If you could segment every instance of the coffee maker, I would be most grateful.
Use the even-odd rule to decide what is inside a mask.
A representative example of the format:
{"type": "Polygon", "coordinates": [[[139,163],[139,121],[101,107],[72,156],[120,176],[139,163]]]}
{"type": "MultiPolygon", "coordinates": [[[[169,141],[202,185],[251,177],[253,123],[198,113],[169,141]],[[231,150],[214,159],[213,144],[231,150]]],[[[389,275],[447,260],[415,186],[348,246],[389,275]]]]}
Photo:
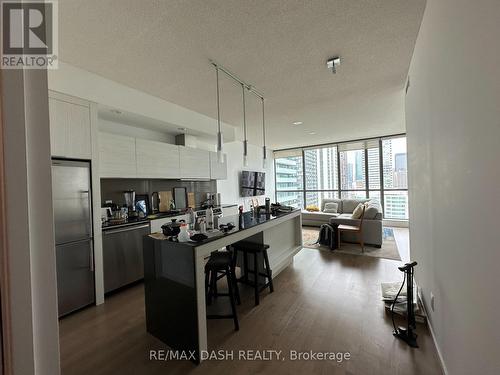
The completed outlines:
{"type": "Polygon", "coordinates": [[[128,190],[123,192],[124,196],[125,202],[127,209],[129,218],[137,218],[138,214],[136,210],[135,203],[135,191],[133,190],[128,190]]]}

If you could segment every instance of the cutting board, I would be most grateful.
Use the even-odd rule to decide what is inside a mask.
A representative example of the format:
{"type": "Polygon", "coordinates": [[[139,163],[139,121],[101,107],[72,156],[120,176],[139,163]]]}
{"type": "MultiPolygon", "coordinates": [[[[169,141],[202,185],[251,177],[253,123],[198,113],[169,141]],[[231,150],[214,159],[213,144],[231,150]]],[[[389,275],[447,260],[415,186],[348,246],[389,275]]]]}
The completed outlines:
{"type": "Polygon", "coordinates": [[[193,192],[189,192],[187,193],[188,197],[188,207],[190,207],[194,209],[196,207],[195,198],[195,193],[193,192]]]}
{"type": "Polygon", "coordinates": [[[159,211],[162,212],[166,212],[170,211],[170,204],[173,199],[173,196],[171,191],[159,191],[159,197],[160,201],[159,206],[159,211]]]}

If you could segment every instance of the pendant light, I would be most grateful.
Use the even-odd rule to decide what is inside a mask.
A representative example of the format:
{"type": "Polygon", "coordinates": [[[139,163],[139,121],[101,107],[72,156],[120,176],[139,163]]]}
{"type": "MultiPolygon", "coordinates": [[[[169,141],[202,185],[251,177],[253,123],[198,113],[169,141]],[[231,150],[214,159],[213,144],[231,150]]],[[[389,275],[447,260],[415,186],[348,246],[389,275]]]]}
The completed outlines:
{"type": "Polygon", "coordinates": [[[264,98],[262,97],[261,96],[262,110],[262,120],[263,140],[263,160],[262,167],[264,170],[267,166],[267,158],[266,139],[265,120],[264,102],[264,98]]]}
{"type": "Polygon", "coordinates": [[[244,132],[243,151],[243,165],[248,168],[248,145],[247,136],[246,115],[246,110],[245,89],[245,85],[241,83],[242,89],[243,109],[243,128],[244,132]]]}
{"type": "Polygon", "coordinates": [[[216,66],[216,78],[217,96],[216,94],[217,102],[217,126],[218,124],[217,133],[217,158],[219,163],[224,163],[223,146],[223,138],[221,130],[221,123],[220,108],[219,75],[219,68],[220,67],[216,66]]]}

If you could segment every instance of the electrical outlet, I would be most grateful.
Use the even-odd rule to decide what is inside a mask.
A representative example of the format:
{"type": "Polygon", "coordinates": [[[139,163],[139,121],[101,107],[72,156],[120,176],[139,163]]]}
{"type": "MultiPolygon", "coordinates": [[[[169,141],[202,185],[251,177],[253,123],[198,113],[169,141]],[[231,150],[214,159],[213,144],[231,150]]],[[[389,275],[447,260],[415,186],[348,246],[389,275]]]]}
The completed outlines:
{"type": "Polygon", "coordinates": [[[430,296],[430,302],[431,308],[434,313],[435,310],[435,297],[433,293],[431,291],[430,296]]]}

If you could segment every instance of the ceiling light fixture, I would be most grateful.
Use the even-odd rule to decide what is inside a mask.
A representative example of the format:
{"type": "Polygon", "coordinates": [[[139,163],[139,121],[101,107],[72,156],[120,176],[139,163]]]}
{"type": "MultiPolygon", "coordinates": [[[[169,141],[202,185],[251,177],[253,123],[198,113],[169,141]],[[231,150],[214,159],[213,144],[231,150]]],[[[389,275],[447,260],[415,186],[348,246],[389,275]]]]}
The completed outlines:
{"type": "Polygon", "coordinates": [[[296,121],[292,123],[293,125],[298,126],[296,125],[301,125],[304,123],[301,121],[296,121]]]}
{"type": "Polygon", "coordinates": [[[308,133],[311,135],[315,135],[317,133],[313,131],[312,131],[308,133]]]}
{"type": "Polygon", "coordinates": [[[333,74],[336,74],[336,70],[338,66],[339,66],[341,61],[339,56],[335,56],[334,58],[328,59],[326,64],[328,69],[330,69],[333,74]]]}
{"type": "MultiPolygon", "coordinates": [[[[252,94],[261,99],[262,107],[263,145],[263,165],[266,166],[267,152],[265,135],[266,137],[264,106],[264,96],[252,86],[246,83],[221,65],[212,60],[211,63],[216,68],[217,76],[217,99],[218,121],[218,155],[219,153],[219,149],[222,150],[222,137],[220,129],[220,112],[219,89],[219,85],[218,72],[220,71],[224,73],[233,80],[241,85],[243,96],[243,123],[244,137],[243,146],[244,166],[248,166],[248,142],[247,135],[246,112],[246,106],[245,91],[248,90],[252,94]]],[[[222,153],[219,154],[222,158],[222,153]]]]}

